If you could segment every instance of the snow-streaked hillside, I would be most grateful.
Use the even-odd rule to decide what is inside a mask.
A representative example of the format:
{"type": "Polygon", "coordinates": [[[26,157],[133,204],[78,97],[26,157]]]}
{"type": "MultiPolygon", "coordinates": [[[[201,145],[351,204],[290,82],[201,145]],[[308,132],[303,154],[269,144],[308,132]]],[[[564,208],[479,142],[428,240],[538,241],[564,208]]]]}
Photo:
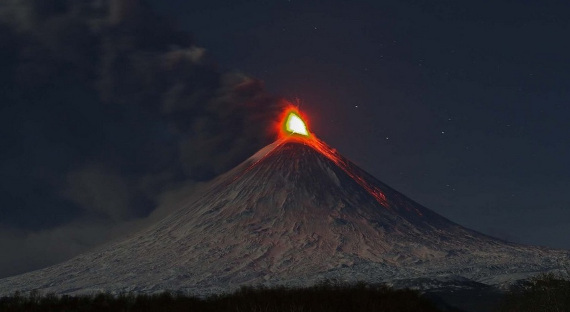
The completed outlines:
{"type": "Polygon", "coordinates": [[[213,181],[203,197],[183,205],[175,212],[156,224],[124,240],[49,268],[0,280],[0,295],[6,295],[18,290],[38,289],[43,292],[76,294],[98,291],[121,291],[154,292],[165,290],[184,290],[198,295],[231,290],[242,285],[306,285],[329,279],[341,281],[389,282],[396,285],[410,286],[416,281],[452,280],[475,282],[494,285],[525,278],[539,272],[555,270],[570,258],[570,252],[514,244],[499,240],[462,227],[416,203],[377,180],[316,139],[307,141],[284,139],[271,144],[234,169],[213,181]]]}

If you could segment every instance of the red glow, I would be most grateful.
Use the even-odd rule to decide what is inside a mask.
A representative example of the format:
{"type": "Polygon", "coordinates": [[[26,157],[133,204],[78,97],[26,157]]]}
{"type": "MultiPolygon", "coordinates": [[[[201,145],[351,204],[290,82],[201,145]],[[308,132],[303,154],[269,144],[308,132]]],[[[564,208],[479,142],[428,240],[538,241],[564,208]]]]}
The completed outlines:
{"type": "Polygon", "coordinates": [[[292,104],[288,102],[286,107],[278,118],[279,122],[275,126],[280,139],[291,138],[296,138],[302,140],[306,140],[310,139],[315,136],[310,132],[310,129],[307,117],[299,111],[297,107],[292,104]],[[307,135],[291,132],[287,125],[287,121],[290,120],[290,116],[295,116],[300,118],[304,124],[306,129],[308,133],[307,135]]]}
{"type": "Polygon", "coordinates": [[[333,149],[317,138],[309,129],[310,129],[307,116],[301,113],[296,106],[289,103],[278,120],[280,121],[277,125],[279,136],[282,142],[279,145],[292,140],[309,145],[333,162],[338,166],[348,175],[368,192],[372,196],[374,197],[379,204],[388,209],[390,209],[389,203],[381,190],[377,187],[369,183],[362,177],[353,172],[349,163],[333,149]],[[288,131],[285,123],[291,113],[298,115],[304,122],[309,132],[307,136],[301,135],[288,131]]]}
{"type": "Polygon", "coordinates": [[[377,187],[369,183],[362,177],[358,175],[351,170],[350,165],[345,159],[338,154],[336,150],[330,147],[323,142],[319,140],[315,137],[311,141],[311,146],[332,161],[344,171],[348,175],[362,187],[371,195],[374,197],[379,204],[388,209],[390,209],[390,206],[385,196],[381,190],[377,187]]]}

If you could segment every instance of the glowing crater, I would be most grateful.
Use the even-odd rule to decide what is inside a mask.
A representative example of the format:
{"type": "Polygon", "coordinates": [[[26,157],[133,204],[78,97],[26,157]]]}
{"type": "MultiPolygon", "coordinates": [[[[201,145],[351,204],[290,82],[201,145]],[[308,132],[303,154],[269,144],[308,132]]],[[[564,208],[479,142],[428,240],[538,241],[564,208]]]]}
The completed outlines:
{"type": "Polygon", "coordinates": [[[297,113],[293,112],[289,112],[286,119],[285,124],[285,131],[291,134],[296,134],[304,136],[309,136],[309,132],[308,131],[305,123],[297,113]]]}

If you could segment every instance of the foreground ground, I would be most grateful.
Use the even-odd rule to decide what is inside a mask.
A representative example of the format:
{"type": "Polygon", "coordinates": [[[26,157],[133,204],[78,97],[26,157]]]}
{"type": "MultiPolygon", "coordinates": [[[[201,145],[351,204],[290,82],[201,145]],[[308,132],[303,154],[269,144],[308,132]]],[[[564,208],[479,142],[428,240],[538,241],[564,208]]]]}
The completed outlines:
{"type": "Polygon", "coordinates": [[[0,311],[10,312],[15,311],[78,311],[196,311],[213,312],[218,311],[247,312],[260,312],[264,311],[279,312],[306,312],[377,311],[391,312],[424,311],[466,311],[529,312],[570,311],[570,281],[551,275],[543,275],[527,282],[515,286],[508,292],[500,295],[496,293],[490,296],[479,293],[465,293],[456,298],[461,298],[461,302],[455,302],[444,296],[423,295],[417,291],[406,289],[394,289],[380,285],[368,285],[364,284],[350,285],[324,284],[306,288],[243,288],[231,294],[213,296],[206,298],[191,297],[180,293],[166,293],[151,295],[122,294],[118,295],[100,294],[89,296],[66,296],[42,295],[36,291],[25,295],[16,293],[12,296],[0,298],[0,311]],[[492,304],[482,304],[491,298],[492,304]],[[451,306],[462,306],[461,310],[451,306]]]}
{"type": "Polygon", "coordinates": [[[319,285],[314,287],[298,289],[274,288],[270,289],[262,288],[244,288],[232,294],[217,296],[201,299],[180,294],[137,295],[125,294],[117,296],[106,294],[100,294],[93,296],[65,296],[59,297],[51,295],[42,296],[37,293],[32,293],[25,296],[17,294],[13,296],[0,299],[0,311],[157,311],[257,311],[287,312],[298,311],[325,312],[346,311],[389,311],[393,312],[406,311],[440,311],[432,301],[421,296],[418,292],[410,290],[395,290],[382,286],[357,285],[353,286],[319,285]]]}

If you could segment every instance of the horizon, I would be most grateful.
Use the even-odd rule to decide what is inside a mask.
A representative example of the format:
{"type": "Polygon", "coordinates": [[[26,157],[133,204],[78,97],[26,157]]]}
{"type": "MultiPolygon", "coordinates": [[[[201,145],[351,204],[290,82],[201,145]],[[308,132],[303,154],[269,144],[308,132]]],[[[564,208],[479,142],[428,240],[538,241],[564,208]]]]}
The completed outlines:
{"type": "Polygon", "coordinates": [[[565,103],[570,97],[563,81],[570,79],[570,45],[560,42],[553,30],[570,29],[570,23],[559,16],[564,5],[515,4],[506,16],[507,2],[500,2],[489,12],[477,7],[471,11],[448,3],[427,7],[410,1],[375,4],[364,1],[349,5],[341,1],[324,4],[283,1],[272,4],[231,3],[221,0],[190,5],[179,0],[119,3],[113,6],[52,2],[42,5],[21,1],[0,4],[0,41],[6,48],[0,59],[0,73],[4,141],[0,231],[0,248],[11,251],[0,259],[0,279],[60,263],[151,225],[174,209],[172,203],[231,170],[252,155],[283,134],[284,126],[275,124],[291,104],[284,99],[297,99],[297,116],[307,123],[309,137],[332,146],[310,143],[382,204],[386,196],[374,195],[377,190],[356,178],[335,156],[343,154],[370,175],[445,218],[480,233],[519,244],[570,250],[570,218],[568,146],[563,143],[569,131],[565,103]],[[244,11],[252,18],[242,20],[244,11]]]}

